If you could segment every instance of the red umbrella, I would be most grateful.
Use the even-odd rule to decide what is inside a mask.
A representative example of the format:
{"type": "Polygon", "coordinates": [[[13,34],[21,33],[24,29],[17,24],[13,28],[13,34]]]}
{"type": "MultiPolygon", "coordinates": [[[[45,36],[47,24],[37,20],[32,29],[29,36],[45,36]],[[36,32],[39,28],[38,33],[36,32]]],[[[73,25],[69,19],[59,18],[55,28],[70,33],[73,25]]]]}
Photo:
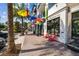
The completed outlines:
{"type": "Polygon", "coordinates": [[[39,21],[37,22],[42,22],[44,20],[41,18],[36,18],[36,22],[39,21]]]}

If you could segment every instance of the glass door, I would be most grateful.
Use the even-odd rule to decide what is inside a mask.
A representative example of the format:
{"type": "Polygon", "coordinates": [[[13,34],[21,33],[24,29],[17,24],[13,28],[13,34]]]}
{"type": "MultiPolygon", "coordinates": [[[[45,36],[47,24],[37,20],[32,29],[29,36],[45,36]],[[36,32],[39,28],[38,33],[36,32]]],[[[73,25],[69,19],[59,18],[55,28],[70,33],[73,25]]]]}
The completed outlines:
{"type": "Polygon", "coordinates": [[[60,30],[60,18],[59,17],[52,20],[52,33],[58,36],[59,36],[60,30]]]}
{"type": "Polygon", "coordinates": [[[57,18],[55,22],[56,26],[55,24],[55,31],[56,35],[60,36],[59,35],[60,31],[60,18],[57,18]]]}
{"type": "Polygon", "coordinates": [[[52,32],[52,24],[50,19],[47,23],[47,31],[50,35],[52,32]]]}
{"type": "Polygon", "coordinates": [[[47,29],[49,34],[54,34],[58,36],[59,36],[60,30],[60,18],[59,17],[54,19],[53,19],[47,22],[47,26],[48,24],[47,29]]]}
{"type": "Polygon", "coordinates": [[[72,38],[76,38],[74,39],[79,38],[79,11],[72,14],[72,38]]]}

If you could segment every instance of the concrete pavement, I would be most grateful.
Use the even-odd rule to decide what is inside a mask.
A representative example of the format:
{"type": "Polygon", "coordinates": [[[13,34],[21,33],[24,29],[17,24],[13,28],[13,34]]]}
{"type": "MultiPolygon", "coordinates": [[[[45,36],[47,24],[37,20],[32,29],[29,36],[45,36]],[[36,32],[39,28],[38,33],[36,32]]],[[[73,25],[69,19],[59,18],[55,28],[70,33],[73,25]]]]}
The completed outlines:
{"type": "MultiPolygon", "coordinates": [[[[42,36],[38,36],[30,34],[22,36],[21,37],[18,33],[18,36],[16,33],[15,38],[16,38],[15,41],[16,44],[21,44],[21,50],[19,54],[19,56],[79,56],[79,53],[74,52],[70,50],[63,44],[59,42],[51,42],[47,41],[47,39],[42,36]]],[[[0,53],[1,53],[1,52],[0,51],[0,53]]]]}
{"type": "Polygon", "coordinates": [[[19,56],[63,56],[61,55],[66,56],[79,55],[79,54],[77,54],[68,49],[64,44],[57,42],[48,42],[47,39],[46,39],[42,36],[37,36],[30,34],[29,35],[25,35],[25,38],[23,44],[21,48],[21,52],[20,52],[19,56]]]}
{"type": "Polygon", "coordinates": [[[43,44],[47,41],[42,37],[44,36],[38,37],[34,35],[27,35],[25,36],[26,38],[24,41],[23,46],[22,46],[20,55],[22,56],[23,55],[24,56],[29,55],[33,55],[31,56],[35,55],[39,55],[40,51],[41,53],[42,47],[43,49],[45,45],[43,44]],[[35,52],[35,50],[36,50],[36,51],[35,52]],[[28,51],[29,51],[29,52],[28,53],[28,51]]]}

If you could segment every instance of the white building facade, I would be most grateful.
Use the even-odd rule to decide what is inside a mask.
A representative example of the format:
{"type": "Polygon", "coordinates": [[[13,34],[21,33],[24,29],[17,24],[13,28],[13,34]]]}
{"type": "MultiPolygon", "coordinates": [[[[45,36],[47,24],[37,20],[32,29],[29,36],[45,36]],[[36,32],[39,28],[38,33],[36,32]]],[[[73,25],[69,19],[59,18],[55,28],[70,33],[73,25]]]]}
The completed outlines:
{"type": "Polygon", "coordinates": [[[48,21],[55,19],[56,21],[56,18],[59,18],[59,32],[58,41],[63,42],[61,43],[66,43],[70,40],[72,39],[72,13],[78,11],[79,9],[79,4],[75,3],[77,4],[73,3],[69,4],[71,3],[57,3],[53,5],[48,11],[48,21]]]}

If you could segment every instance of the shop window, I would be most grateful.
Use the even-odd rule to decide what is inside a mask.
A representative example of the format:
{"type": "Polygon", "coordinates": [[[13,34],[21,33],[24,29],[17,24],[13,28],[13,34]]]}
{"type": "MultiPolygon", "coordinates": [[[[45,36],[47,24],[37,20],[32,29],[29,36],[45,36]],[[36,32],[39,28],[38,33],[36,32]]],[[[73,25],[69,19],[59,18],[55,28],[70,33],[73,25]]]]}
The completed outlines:
{"type": "Polygon", "coordinates": [[[48,28],[47,26],[48,30],[48,33],[57,35],[58,36],[59,36],[60,30],[60,18],[58,17],[59,18],[52,19],[52,20],[48,22],[48,28]]]}
{"type": "Polygon", "coordinates": [[[51,20],[47,22],[47,31],[50,35],[52,32],[52,25],[51,20]]]}
{"type": "Polygon", "coordinates": [[[72,13],[72,38],[78,38],[79,36],[79,10],[78,12],[72,13]]]}

